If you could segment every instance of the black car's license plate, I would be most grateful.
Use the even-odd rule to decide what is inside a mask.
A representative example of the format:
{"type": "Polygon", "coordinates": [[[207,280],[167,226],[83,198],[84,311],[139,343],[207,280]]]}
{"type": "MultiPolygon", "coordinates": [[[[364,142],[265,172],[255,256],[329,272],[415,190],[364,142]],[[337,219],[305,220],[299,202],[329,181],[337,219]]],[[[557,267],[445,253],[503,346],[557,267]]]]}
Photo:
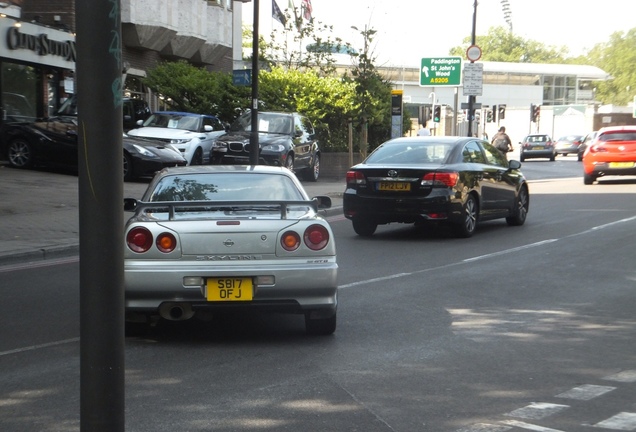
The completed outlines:
{"type": "Polygon", "coordinates": [[[407,182],[379,182],[377,188],[380,191],[411,191],[411,184],[407,182]]]}
{"type": "Polygon", "coordinates": [[[253,299],[253,284],[251,278],[234,278],[229,277],[225,278],[207,278],[207,301],[249,301],[253,299]]]}

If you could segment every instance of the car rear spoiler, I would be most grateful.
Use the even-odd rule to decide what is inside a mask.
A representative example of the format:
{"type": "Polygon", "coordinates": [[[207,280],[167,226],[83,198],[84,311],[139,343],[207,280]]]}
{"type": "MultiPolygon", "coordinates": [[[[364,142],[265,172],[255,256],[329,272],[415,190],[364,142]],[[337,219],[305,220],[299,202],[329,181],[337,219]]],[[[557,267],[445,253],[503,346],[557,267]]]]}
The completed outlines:
{"type": "Polygon", "coordinates": [[[279,207],[281,219],[286,219],[288,206],[309,206],[316,212],[321,208],[327,208],[331,207],[331,199],[326,196],[319,196],[309,200],[269,200],[265,201],[261,200],[255,201],[186,201],[146,202],[130,198],[124,198],[124,211],[134,211],[136,215],[149,211],[162,212],[169,211],[169,220],[174,220],[175,213],[177,208],[191,209],[195,208],[199,211],[217,211],[223,209],[231,209],[257,207],[279,207]]]}

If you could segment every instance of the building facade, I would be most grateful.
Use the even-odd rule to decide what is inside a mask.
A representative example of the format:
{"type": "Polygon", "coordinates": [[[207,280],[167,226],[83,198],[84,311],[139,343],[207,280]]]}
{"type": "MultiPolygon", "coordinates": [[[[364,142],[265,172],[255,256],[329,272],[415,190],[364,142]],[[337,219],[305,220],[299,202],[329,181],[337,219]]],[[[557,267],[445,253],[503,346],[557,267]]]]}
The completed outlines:
{"type": "MultiPolygon", "coordinates": [[[[232,72],[236,50],[232,47],[238,44],[238,60],[240,60],[242,3],[247,0],[121,0],[122,44],[123,73],[125,78],[125,96],[145,99],[153,110],[166,108],[166,101],[143,85],[142,80],[148,71],[163,61],[184,60],[192,64],[213,71],[232,72]]],[[[76,20],[73,0],[12,0],[0,3],[0,104],[3,121],[25,118],[52,116],[64,100],[74,91],[76,20]]]]}

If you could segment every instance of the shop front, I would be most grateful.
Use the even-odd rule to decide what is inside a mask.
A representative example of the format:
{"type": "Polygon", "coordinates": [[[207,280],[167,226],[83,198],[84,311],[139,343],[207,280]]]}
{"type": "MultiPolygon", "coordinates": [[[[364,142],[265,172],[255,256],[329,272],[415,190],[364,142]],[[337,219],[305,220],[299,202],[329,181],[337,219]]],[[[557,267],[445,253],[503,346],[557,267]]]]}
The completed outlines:
{"type": "Polygon", "coordinates": [[[74,93],[74,74],[76,62],[76,47],[74,34],[34,23],[21,22],[19,18],[0,15],[0,123],[19,121],[28,121],[54,115],[64,100],[74,93]]]}

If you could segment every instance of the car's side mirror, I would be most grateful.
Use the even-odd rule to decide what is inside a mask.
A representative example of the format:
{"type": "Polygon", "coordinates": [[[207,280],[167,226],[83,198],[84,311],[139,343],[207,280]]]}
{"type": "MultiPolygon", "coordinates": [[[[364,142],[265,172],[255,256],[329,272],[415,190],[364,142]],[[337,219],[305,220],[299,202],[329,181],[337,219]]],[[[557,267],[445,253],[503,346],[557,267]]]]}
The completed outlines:
{"type": "Polygon", "coordinates": [[[144,121],[145,120],[137,120],[136,124],[139,126],[142,126],[144,121]]]}
{"type": "Polygon", "coordinates": [[[135,211],[135,210],[137,206],[137,200],[133,198],[124,198],[124,211],[135,211]]]}
{"type": "Polygon", "coordinates": [[[510,160],[508,165],[510,170],[516,170],[521,168],[521,162],[520,162],[516,160],[510,160]]]}
{"type": "Polygon", "coordinates": [[[297,138],[299,138],[303,136],[303,131],[299,129],[296,129],[295,132],[294,136],[297,138]]]}
{"type": "Polygon", "coordinates": [[[320,209],[327,209],[331,208],[332,204],[332,201],[330,197],[320,195],[322,196],[316,196],[312,198],[317,202],[317,208],[320,209]]]}
{"type": "Polygon", "coordinates": [[[204,125],[204,131],[207,132],[211,132],[213,131],[213,127],[210,125],[204,125]]]}

